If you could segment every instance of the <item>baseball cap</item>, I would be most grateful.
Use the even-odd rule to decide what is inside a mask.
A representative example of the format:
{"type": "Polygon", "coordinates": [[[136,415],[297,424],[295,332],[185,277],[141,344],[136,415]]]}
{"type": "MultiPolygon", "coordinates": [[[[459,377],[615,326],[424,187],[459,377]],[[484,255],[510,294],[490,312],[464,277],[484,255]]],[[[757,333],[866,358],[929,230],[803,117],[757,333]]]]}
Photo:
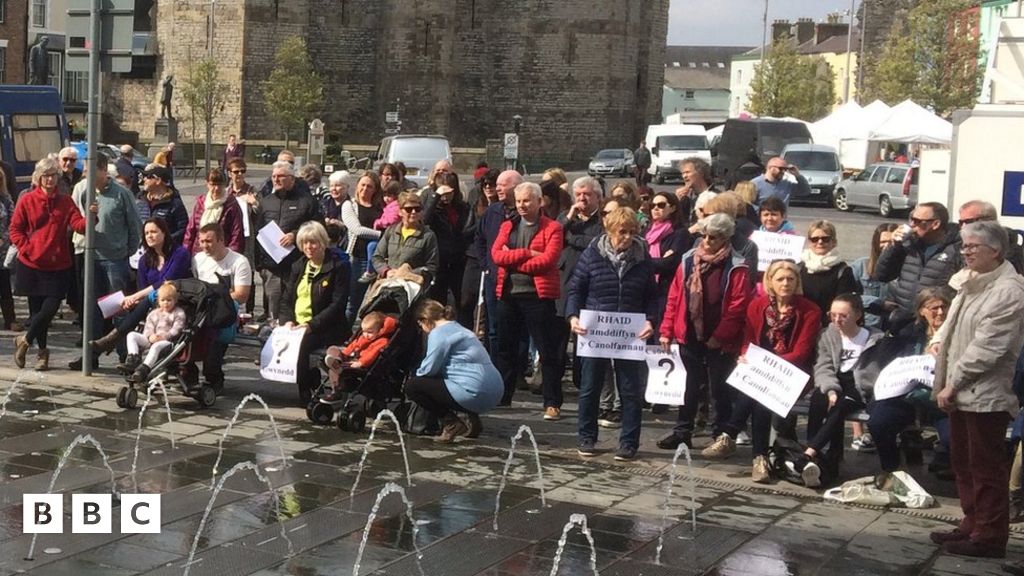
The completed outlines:
{"type": "Polygon", "coordinates": [[[143,177],[148,177],[153,176],[159,178],[166,183],[170,182],[171,178],[171,174],[169,169],[160,165],[150,165],[143,172],[143,177]]]}

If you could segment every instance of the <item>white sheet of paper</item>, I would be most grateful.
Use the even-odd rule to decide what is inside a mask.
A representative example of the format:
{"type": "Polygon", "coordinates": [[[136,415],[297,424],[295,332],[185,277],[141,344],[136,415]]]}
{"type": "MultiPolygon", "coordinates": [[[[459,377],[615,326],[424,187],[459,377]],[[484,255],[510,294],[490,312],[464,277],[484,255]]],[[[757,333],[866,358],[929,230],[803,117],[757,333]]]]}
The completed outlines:
{"type": "Polygon", "coordinates": [[[926,355],[904,357],[894,360],[884,367],[877,378],[873,391],[875,400],[883,400],[906,395],[919,385],[923,385],[932,388],[934,379],[935,357],[926,355]]]}
{"type": "Polygon", "coordinates": [[[136,270],[138,269],[139,262],[144,254],[145,252],[144,248],[140,246],[138,250],[129,257],[129,265],[131,269],[136,270]]]}
{"type": "Polygon", "coordinates": [[[677,406],[684,405],[686,388],[687,373],[680,356],[678,344],[672,344],[668,353],[662,351],[661,346],[646,346],[646,360],[648,368],[648,379],[645,394],[645,401],[654,404],[677,406]]]}
{"type": "Polygon", "coordinates": [[[781,234],[765,231],[755,230],[750,238],[758,248],[758,271],[765,271],[773,260],[782,259],[790,259],[797,263],[801,261],[802,253],[806,240],[804,236],[781,234]]]}
{"type": "Polygon", "coordinates": [[[793,365],[768,351],[755,345],[750,344],[745,355],[746,363],[739,363],[727,380],[729,384],[780,416],[786,417],[804,390],[810,376],[793,365]]]}
{"type": "Polygon", "coordinates": [[[241,211],[244,236],[248,238],[251,236],[251,225],[249,217],[248,204],[240,196],[236,196],[235,198],[239,206],[241,211]]]}
{"type": "Polygon", "coordinates": [[[100,297],[97,302],[104,319],[108,319],[122,312],[122,304],[125,298],[123,291],[119,291],[117,292],[100,297]]]}
{"type": "Polygon", "coordinates": [[[279,325],[274,330],[261,351],[260,360],[260,375],[267,380],[288,383],[296,383],[299,351],[302,339],[306,333],[306,329],[293,329],[279,325]]]}
{"type": "Polygon", "coordinates": [[[281,238],[285,235],[276,222],[272,221],[259,230],[257,237],[258,241],[268,255],[273,259],[275,263],[279,263],[295,249],[294,245],[290,247],[281,247],[280,242],[281,238]]]}
{"type": "Polygon", "coordinates": [[[578,337],[576,349],[576,354],[581,357],[592,357],[644,361],[646,357],[646,343],[637,336],[643,329],[646,318],[644,314],[634,313],[600,312],[589,310],[580,310],[579,324],[588,331],[587,335],[578,337]]]}

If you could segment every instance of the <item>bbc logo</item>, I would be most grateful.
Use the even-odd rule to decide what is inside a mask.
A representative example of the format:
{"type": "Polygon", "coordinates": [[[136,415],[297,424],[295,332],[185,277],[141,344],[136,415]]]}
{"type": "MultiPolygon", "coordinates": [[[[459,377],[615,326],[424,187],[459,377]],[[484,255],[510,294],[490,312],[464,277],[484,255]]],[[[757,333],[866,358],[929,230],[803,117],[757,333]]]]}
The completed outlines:
{"type": "MultiPolygon", "coordinates": [[[[161,521],[161,496],[157,494],[120,494],[120,530],[121,534],[160,533],[161,521]]],[[[64,532],[63,494],[24,494],[23,499],[23,533],[59,534],[64,532]]],[[[71,516],[72,524],[71,533],[111,533],[113,512],[112,494],[72,494],[71,516]]]]}

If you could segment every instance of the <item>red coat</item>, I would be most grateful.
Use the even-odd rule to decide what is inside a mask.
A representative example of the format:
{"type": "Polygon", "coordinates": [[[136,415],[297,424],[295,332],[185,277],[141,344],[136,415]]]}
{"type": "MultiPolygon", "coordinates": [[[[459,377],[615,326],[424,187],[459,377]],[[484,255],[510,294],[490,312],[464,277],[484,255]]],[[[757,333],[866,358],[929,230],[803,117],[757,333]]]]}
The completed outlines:
{"type": "MultiPolygon", "coordinates": [[[[796,317],[785,353],[777,355],[809,374],[813,373],[813,364],[819,332],[821,328],[821,312],[819,307],[812,301],[802,296],[795,296],[792,303],[796,317]]],[[[771,305],[769,295],[758,295],[751,303],[747,312],[746,334],[742,354],[750,344],[761,345],[761,335],[766,323],[765,311],[771,305]]]]}
{"type": "Polygon", "coordinates": [[[501,298],[505,282],[510,270],[532,276],[538,297],[544,299],[557,299],[560,295],[560,282],[557,266],[563,243],[562,227],[555,221],[542,214],[538,224],[538,229],[528,248],[518,249],[508,247],[514,223],[519,221],[508,220],[502,223],[491,251],[491,257],[497,268],[496,287],[497,297],[501,298]],[[533,251],[541,253],[538,257],[531,255],[533,251]]]}
{"type": "Polygon", "coordinates": [[[56,192],[50,196],[38,186],[25,193],[19,198],[10,221],[9,234],[11,243],[18,248],[18,259],[25,265],[37,270],[50,271],[58,271],[70,268],[72,264],[68,234],[69,228],[81,234],[85,233],[86,222],[70,196],[56,192]]]}
{"type": "MultiPolygon", "coordinates": [[[[744,330],[747,309],[752,295],[748,274],[749,270],[741,255],[734,253],[731,262],[727,262],[723,277],[725,281],[721,318],[711,337],[722,344],[722,351],[730,353],[737,353],[743,344],[744,330]]],[[[688,339],[687,309],[688,305],[687,272],[693,270],[693,257],[692,252],[686,255],[677,269],[669,290],[664,316],[659,328],[660,336],[671,339],[682,344],[692,344],[688,339]]]]}

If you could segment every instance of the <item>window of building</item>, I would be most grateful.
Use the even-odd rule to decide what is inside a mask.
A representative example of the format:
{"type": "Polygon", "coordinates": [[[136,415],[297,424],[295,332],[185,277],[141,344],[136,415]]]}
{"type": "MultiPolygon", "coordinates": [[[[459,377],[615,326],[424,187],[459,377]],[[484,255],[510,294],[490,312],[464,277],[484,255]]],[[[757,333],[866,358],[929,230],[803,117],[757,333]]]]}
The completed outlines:
{"type": "Polygon", "coordinates": [[[718,62],[717,64],[717,68],[725,68],[725,64],[721,62],[718,62]]]}
{"type": "Polygon", "coordinates": [[[38,28],[45,28],[47,25],[47,16],[48,0],[32,0],[31,9],[32,7],[32,17],[31,15],[32,26],[38,28]]]}
{"type": "Polygon", "coordinates": [[[55,87],[58,91],[62,91],[62,75],[63,71],[62,60],[62,53],[54,51],[47,51],[48,62],[47,83],[55,87]]]}
{"type": "Polygon", "coordinates": [[[741,83],[742,81],[742,69],[738,69],[737,72],[736,79],[737,83],[741,83]]]}
{"type": "Polygon", "coordinates": [[[4,22],[6,18],[6,0],[0,0],[0,22],[4,22]]]}
{"type": "Polygon", "coordinates": [[[15,162],[36,162],[55,150],[59,150],[62,145],[62,141],[59,120],[58,116],[53,114],[17,114],[12,117],[15,162]]]}
{"type": "Polygon", "coordinates": [[[686,90],[684,93],[685,98],[689,99],[693,99],[695,96],[695,91],[693,90],[686,90]]]}
{"type": "Polygon", "coordinates": [[[88,72],[73,72],[67,71],[64,76],[64,82],[63,101],[67,103],[84,103],[88,102],[88,72]]]}
{"type": "Polygon", "coordinates": [[[689,62],[688,65],[689,68],[696,68],[697,66],[698,65],[694,62],[689,62]]]}
{"type": "Polygon", "coordinates": [[[6,83],[6,47],[0,47],[0,84],[6,83]]]}
{"type": "Polygon", "coordinates": [[[703,62],[702,65],[703,68],[710,68],[710,64],[707,62],[703,62]]]}

